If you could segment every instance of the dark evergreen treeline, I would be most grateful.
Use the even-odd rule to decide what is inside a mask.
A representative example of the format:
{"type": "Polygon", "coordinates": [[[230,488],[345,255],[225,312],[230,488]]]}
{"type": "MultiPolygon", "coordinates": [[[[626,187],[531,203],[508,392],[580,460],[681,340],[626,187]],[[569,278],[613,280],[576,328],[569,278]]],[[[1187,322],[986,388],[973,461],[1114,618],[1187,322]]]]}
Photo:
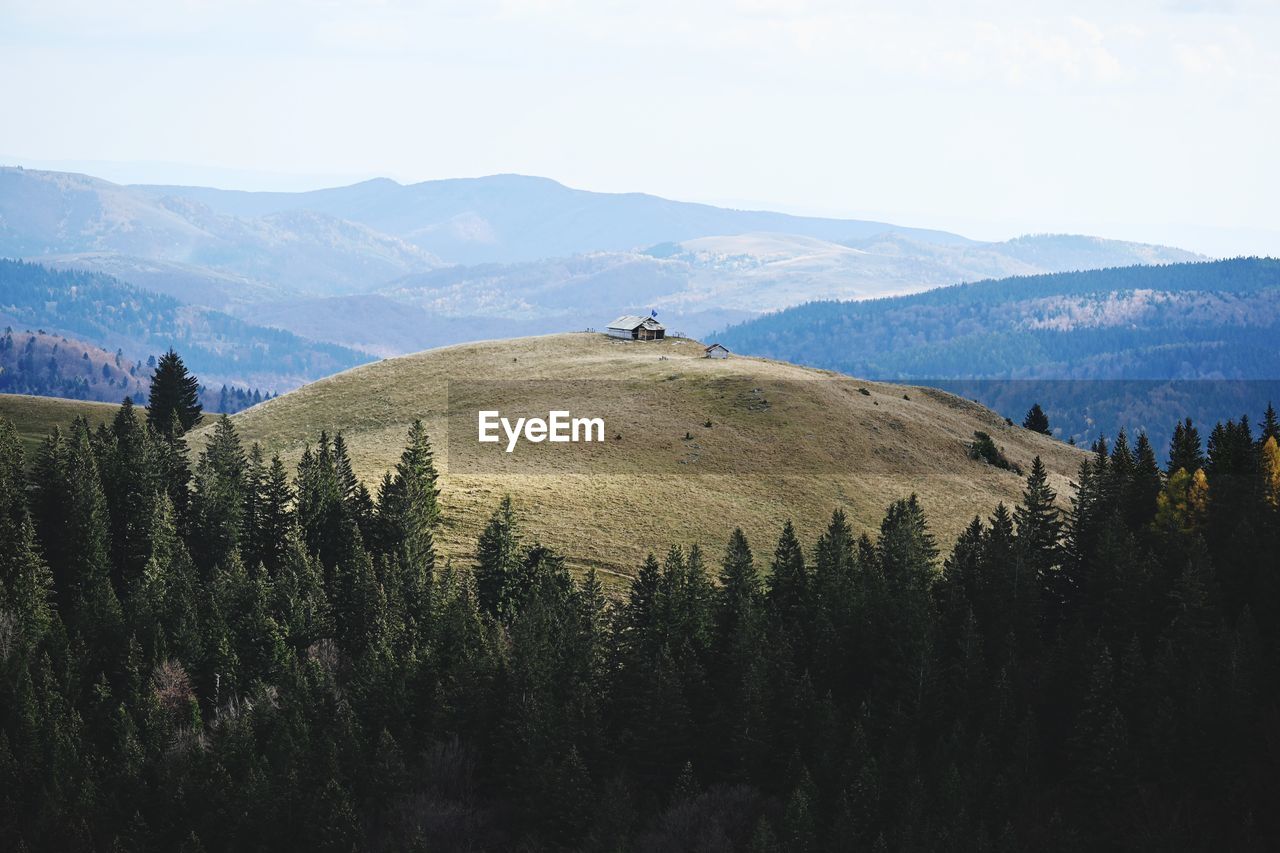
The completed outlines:
{"type": "Polygon", "coordinates": [[[1261,390],[1221,380],[1275,380],[1280,371],[1280,259],[1240,258],[1215,262],[1126,267],[993,280],[940,288],[919,294],[874,300],[810,302],[726,329],[718,339],[735,351],[835,370],[870,379],[913,380],[954,390],[1012,416],[1038,399],[1066,436],[1088,445],[1103,433],[1143,429],[1156,436],[1176,419],[1190,413],[1210,423],[1227,418],[1264,395],[1261,390]]]}
{"type": "Polygon", "coordinates": [[[234,386],[223,384],[218,391],[201,385],[200,397],[205,408],[212,412],[232,414],[279,395],[272,392],[263,393],[260,389],[234,386]]]}
{"type": "Polygon", "coordinates": [[[355,478],[343,437],[321,434],[291,477],[280,460],[244,446],[225,417],[191,467],[180,424],[200,414],[177,394],[161,431],[126,403],[110,426],[55,432],[29,464],[9,424],[0,422],[0,847],[9,850],[919,850],[1274,849],[1280,842],[1277,717],[1280,610],[1280,426],[1271,412],[1256,435],[1246,419],[1216,426],[1205,445],[1190,422],[1179,424],[1164,474],[1146,437],[1098,445],[1080,472],[1078,494],[1064,507],[1035,461],[1020,505],[974,521],[943,560],[914,497],[893,503],[875,537],[857,536],[839,510],[811,548],[789,526],[760,554],[736,531],[721,556],[678,547],[644,561],[624,598],[608,602],[594,573],[574,580],[557,554],[524,539],[515,509],[504,500],[477,542],[474,572],[436,561],[433,535],[441,522],[431,445],[415,423],[400,461],[372,494],[355,478]]]}

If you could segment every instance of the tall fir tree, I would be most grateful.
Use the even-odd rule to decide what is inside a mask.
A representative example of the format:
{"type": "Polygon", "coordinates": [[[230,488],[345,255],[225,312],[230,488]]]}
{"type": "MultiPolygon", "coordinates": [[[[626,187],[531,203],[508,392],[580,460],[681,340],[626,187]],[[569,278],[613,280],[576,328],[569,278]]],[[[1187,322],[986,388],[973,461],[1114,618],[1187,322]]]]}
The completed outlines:
{"type": "Polygon", "coordinates": [[[1052,435],[1048,417],[1044,412],[1039,403],[1034,403],[1026,415],[1022,424],[1024,428],[1047,435],[1052,435]]]}
{"type": "Polygon", "coordinates": [[[378,508],[379,526],[386,536],[390,554],[398,568],[400,590],[411,625],[411,631],[425,631],[429,617],[431,584],[435,570],[434,534],[440,519],[438,478],[430,442],[425,428],[420,420],[415,420],[410,427],[407,445],[401,456],[389,489],[383,490],[381,503],[378,508]]]}
{"type": "Polygon", "coordinates": [[[262,563],[270,575],[274,575],[281,565],[289,548],[289,537],[295,530],[292,506],[293,495],[286,470],[279,456],[274,454],[260,482],[257,500],[257,524],[251,546],[254,558],[262,563]]]}
{"type": "Polygon", "coordinates": [[[229,564],[233,555],[238,556],[244,533],[248,466],[245,453],[230,418],[224,414],[219,419],[205,449],[200,456],[194,476],[194,490],[191,500],[191,534],[193,555],[206,573],[218,566],[229,564]]]}
{"type": "Polygon", "coordinates": [[[175,416],[183,432],[188,432],[202,421],[202,406],[199,401],[199,380],[189,372],[180,357],[171,347],[159,360],[153,373],[148,404],[148,422],[157,432],[167,436],[173,436],[173,421],[175,416]]]}
{"type": "Polygon", "coordinates": [[[1272,403],[1269,401],[1267,407],[1260,425],[1259,443],[1265,443],[1268,438],[1272,438],[1280,443],[1280,420],[1272,403]]]}
{"type": "Polygon", "coordinates": [[[477,599],[480,609],[508,624],[514,617],[526,586],[523,569],[519,524],[509,496],[504,496],[483,530],[477,542],[475,577],[477,599]]]}
{"type": "Polygon", "coordinates": [[[87,421],[79,417],[74,424],[66,458],[66,524],[58,533],[65,543],[66,564],[61,582],[65,587],[65,598],[71,605],[70,625],[92,651],[89,658],[104,668],[125,639],[121,604],[112,583],[109,550],[109,521],[97,465],[90,443],[90,431],[87,421]]]}
{"type": "Polygon", "coordinates": [[[1192,474],[1204,467],[1206,462],[1203,452],[1201,436],[1189,417],[1185,421],[1175,425],[1169,452],[1168,471],[1171,475],[1180,469],[1192,474]]]}

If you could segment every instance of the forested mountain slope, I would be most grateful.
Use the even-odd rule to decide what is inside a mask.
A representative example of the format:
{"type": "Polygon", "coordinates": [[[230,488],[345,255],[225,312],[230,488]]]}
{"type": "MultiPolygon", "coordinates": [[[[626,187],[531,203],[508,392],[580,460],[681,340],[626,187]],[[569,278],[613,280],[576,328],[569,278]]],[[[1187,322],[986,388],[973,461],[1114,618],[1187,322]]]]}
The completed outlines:
{"type": "MultiPolygon", "coordinates": [[[[1131,267],[985,281],[896,298],[857,302],[818,302],[792,308],[727,329],[718,339],[735,350],[876,378],[899,380],[1037,380],[1029,385],[1002,384],[998,391],[1042,389],[1057,396],[1049,416],[1082,440],[1120,428],[1166,429],[1177,411],[1189,412],[1208,422],[1260,411],[1271,391],[1264,381],[1280,377],[1280,260],[1247,258],[1205,263],[1131,267]],[[1175,385],[1166,406],[1138,411],[1124,398],[1159,393],[1169,380],[1213,380],[1195,385],[1175,385]],[[1098,380],[1142,380],[1142,384],[1083,384],[1098,380]],[[1224,380],[1263,381],[1254,387],[1227,384],[1224,380]]],[[[972,397],[993,392],[971,382],[972,397]]]]}
{"type": "Polygon", "coordinates": [[[0,259],[0,317],[15,328],[31,328],[70,334],[108,350],[122,349],[125,358],[142,361],[173,346],[182,350],[192,368],[213,388],[225,383],[270,388],[287,388],[367,361],[369,357],[340,346],[312,342],[285,331],[258,326],[220,312],[180,303],[176,299],[140,289],[107,275],[72,270],[60,271],[33,264],[0,259]]]}

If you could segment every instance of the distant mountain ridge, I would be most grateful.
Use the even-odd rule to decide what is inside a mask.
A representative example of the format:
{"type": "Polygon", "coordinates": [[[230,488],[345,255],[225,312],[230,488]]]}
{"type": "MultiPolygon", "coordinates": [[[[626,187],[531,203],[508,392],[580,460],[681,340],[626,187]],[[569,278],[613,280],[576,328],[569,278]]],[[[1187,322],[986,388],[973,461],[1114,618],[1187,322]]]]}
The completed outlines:
{"type": "Polygon", "coordinates": [[[360,224],[315,211],[283,211],[251,219],[220,214],[192,197],[150,194],[88,176],[0,167],[0,257],[68,259],[81,256],[80,266],[94,267],[94,254],[114,256],[118,271],[127,272],[123,258],[143,267],[158,262],[204,269],[206,273],[243,278],[249,285],[279,292],[342,293],[365,289],[369,284],[439,265],[439,261],[421,249],[360,224]]]}
{"type": "MultiPolygon", "coordinates": [[[[871,221],[805,217],[673,201],[639,193],[599,193],[573,189],[546,178],[500,175],[402,185],[387,179],[301,193],[258,193],[196,187],[119,185],[90,176],[0,167],[0,253],[61,269],[101,272],[183,303],[373,355],[386,356],[470,340],[596,328],[618,314],[658,310],[670,328],[696,336],[757,315],[818,299],[861,299],[916,292],[954,282],[1138,263],[1169,263],[1199,258],[1179,249],[1083,237],[1041,234],[993,244],[953,234],[871,221]]],[[[263,378],[230,377],[240,384],[289,387],[263,378]]],[[[24,323],[55,325],[33,306],[24,323]]],[[[117,337],[91,341],[112,349],[121,344],[117,337]]]]}
{"type": "Polygon", "coordinates": [[[623,251],[663,242],[678,242],[703,236],[757,232],[782,232],[835,241],[894,231],[943,245],[968,243],[966,238],[943,231],[910,228],[874,221],[796,216],[774,212],[734,210],[695,203],[674,201],[642,193],[601,193],[569,188],[551,179],[508,174],[474,178],[447,179],[403,185],[384,177],[345,187],[298,193],[263,193],[174,186],[138,186],[131,188],[154,197],[183,197],[193,199],[222,214],[253,218],[286,211],[311,210],[352,221],[403,239],[452,263],[512,263],[598,251],[623,251]]]}
{"type": "Polygon", "coordinates": [[[983,281],[894,298],[854,302],[823,301],[797,306],[728,328],[716,337],[734,350],[877,379],[926,382],[979,398],[1007,414],[1020,416],[1037,392],[1058,395],[1060,403],[1050,417],[1082,440],[1125,427],[1166,431],[1178,411],[1211,420],[1262,411],[1280,374],[1280,259],[1248,258],[1212,262],[1118,268],[983,281]]]}

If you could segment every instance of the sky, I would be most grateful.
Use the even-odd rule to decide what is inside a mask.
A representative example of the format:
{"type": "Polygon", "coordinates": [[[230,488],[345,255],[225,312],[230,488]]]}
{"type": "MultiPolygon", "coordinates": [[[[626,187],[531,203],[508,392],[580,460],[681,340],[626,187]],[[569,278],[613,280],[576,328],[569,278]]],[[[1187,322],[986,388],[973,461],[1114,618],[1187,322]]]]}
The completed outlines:
{"type": "Polygon", "coordinates": [[[547,176],[583,190],[648,192],[669,198],[942,228],[985,239],[1065,231],[1173,244],[1215,255],[1280,254],[1280,4],[1271,0],[968,0],[960,4],[916,0],[646,0],[472,0],[460,3],[407,2],[0,0],[0,79],[7,81],[0,132],[0,163],[78,170],[119,181],[196,183],[247,189],[303,189],[386,175],[402,182],[511,172],[547,176]]]}

